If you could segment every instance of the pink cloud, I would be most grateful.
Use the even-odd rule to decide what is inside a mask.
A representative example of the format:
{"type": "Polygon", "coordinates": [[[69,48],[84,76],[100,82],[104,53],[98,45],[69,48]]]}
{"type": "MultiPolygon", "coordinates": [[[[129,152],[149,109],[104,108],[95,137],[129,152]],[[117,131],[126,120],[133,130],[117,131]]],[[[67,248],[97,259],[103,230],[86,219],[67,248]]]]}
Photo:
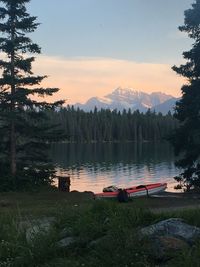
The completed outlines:
{"type": "Polygon", "coordinates": [[[61,88],[60,92],[53,98],[58,99],[60,98],[67,99],[67,103],[83,102],[93,96],[103,96],[110,92],[117,87],[128,87],[147,92],[161,91],[176,96],[180,96],[180,89],[185,80],[171,70],[171,66],[167,64],[139,63],[132,61],[107,58],[71,58],[67,59],[63,58],[44,56],[38,56],[34,65],[33,72],[40,74],[46,74],[49,76],[43,83],[44,86],[49,86],[61,88]]]}

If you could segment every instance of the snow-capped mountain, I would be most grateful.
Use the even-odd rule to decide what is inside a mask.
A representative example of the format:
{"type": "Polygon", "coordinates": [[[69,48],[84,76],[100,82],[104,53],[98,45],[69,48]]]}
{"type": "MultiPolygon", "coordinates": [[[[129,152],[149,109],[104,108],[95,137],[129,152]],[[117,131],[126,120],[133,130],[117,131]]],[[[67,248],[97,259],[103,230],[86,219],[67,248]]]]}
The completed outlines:
{"type": "Polygon", "coordinates": [[[161,104],[157,105],[153,107],[153,110],[157,113],[161,112],[163,114],[167,114],[170,110],[172,114],[173,112],[174,114],[174,109],[176,102],[180,99],[178,98],[174,98],[174,97],[166,101],[161,104]]]}
{"type": "Polygon", "coordinates": [[[124,109],[128,110],[129,108],[133,111],[139,109],[142,113],[149,109],[154,110],[154,108],[156,112],[161,112],[165,114],[170,110],[172,111],[173,104],[178,100],[170,95],[163,93],[159,92],[155,92],[150,94],[140,91],[135,90],[131,88],[123,88],[119,87],[109,94],[102,98],[97,97],[93,97],[88,100],[85,104],[78,103],[74,105],[75,108],[79,108],[86,111],[94,110],[95,106],[98,110],[101,109],[109,109],[113,110],[116,109],[121,111],[124,109]],[[167,110],[168,106],[167,103],[169,103],[169,110],[167,110]],[[162,108],[163,105],[163,110],[162,108]]]}

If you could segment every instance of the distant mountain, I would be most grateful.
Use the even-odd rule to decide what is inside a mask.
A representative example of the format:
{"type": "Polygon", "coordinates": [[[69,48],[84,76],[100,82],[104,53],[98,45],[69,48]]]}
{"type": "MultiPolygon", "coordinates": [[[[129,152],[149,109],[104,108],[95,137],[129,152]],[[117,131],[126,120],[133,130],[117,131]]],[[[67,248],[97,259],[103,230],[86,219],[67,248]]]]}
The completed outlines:
{"type": "Polygon", "coordinates": [[[174,109],[176,102],[180,99],[178,98],[172,98],[160,104],[153,107],[152,110],[153,110],[157,113],[161,112],[163,114],[167,114],[170,110],[173,114],[174,113],[174,109]]]}
{"type": "Polygon", "coordinates": [[[165,115],[169,110],[173,112],[173,106],[177,100],[177,99],[170,95],[163,93],[159,92],[155,92],[150,94],[140,91],[135,90],[131,88],[123,88],[119,87],[109,94],[102,98],[97,97],[93,97],[88,100],[85,104],[78,103],[74,105],[75,108],[79,108],[85,111],[89,111],[94,110],[95,106],[98,110],[103,109],[109,109],[113,110],[116,109],[120,111],[125,110],[131,109],[133,111],[138,109],[139,111],[144,112],[149,109],[154,110],[157,112],[161,112],[165,115]]]}

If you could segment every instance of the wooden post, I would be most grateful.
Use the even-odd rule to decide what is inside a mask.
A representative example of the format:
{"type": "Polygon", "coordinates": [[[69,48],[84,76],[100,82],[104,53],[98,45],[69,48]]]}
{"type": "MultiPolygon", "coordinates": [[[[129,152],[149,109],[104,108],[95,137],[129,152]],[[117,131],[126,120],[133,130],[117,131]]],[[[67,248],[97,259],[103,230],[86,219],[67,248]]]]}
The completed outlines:
{"type": "Polygon", "coordinates": [[[70,180],[70,176],[58,176],[58,187],[59,191],[66,192],[70,192],[70,184],[71,184],[70,180]]]}

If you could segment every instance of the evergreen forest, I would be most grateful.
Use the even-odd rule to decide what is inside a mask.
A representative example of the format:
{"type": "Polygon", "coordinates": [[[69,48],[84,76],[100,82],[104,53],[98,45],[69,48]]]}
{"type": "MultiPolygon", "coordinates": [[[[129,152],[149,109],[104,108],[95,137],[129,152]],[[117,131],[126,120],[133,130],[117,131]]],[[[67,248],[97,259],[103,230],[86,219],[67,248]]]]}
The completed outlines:
{"type": "MultiPolygon", "coordinates": [[[[170,134],[178,127],[178,122],[170,112],[166,115],[162,115],[162,113],[156,113],[149,110],[144,114],[137,110],[132,112],[131,110],[121,112],[116,110],[103,109],[99,110],[95,109],[89,112],[85,112],[79,109],[75,109],[72,105],[65,108],[63,108],[57,112],[53,111],[48,111],[48,115],[53,124],[59,124],[62,128],[66,137],[66,141],[71,142],[121,142],[132,141],[136,142],[153,141],[161,141],[167,139],[170,134]]],[[[54,139],[56,140],[56,135],[54,139]]]]}

